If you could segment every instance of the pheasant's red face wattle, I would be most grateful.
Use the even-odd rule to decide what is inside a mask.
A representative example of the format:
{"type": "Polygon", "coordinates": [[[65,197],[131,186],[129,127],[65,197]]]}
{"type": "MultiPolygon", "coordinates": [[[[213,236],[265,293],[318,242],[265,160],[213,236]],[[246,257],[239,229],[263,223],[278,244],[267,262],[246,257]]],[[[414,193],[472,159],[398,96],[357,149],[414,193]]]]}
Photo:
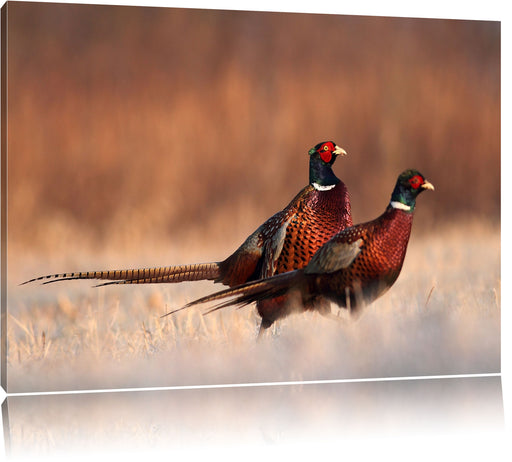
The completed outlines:
{"type": "Polygon", "coordinates": [[[325,142],[327,143],[322,144],[318,151],[320,156],[323,161],[327,163],[331,162],[333,154],[333,152],[335,148],[334,144],[330,142],[325,142]]]}
{"type": "Polygon", "coordinates": [[[329,163],[332,159],[332,153],[329,151],[324,151],[319,154],[324,162],[329,163]]]}
{"type": "Polygon", "coordinates": [[[424,179],[419,175],[414,175],[413,177],[409,179],[409,182],[411,186],[413,189],[417,189],[424,183],[424,179]]]}

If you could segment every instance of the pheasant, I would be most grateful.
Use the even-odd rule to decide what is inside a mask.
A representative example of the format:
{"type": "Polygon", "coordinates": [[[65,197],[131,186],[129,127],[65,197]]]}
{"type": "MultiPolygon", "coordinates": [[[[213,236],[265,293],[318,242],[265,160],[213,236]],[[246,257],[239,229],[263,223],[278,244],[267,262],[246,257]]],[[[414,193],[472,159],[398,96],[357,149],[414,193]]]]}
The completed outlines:
{"type": "Polygon", "coordinates": [[[168,314],[199,304],[223,299],[229,297],[235,297],[213,307],[207,313],[232,305],[242,306],[255,302],[259,303],[288,295],[285,304],[272,316],[267,316],[266,323],[270,323],[295,311],[315,310],[327,316],[331,316],[330,301],[348,310],[351,315],[359,315],[362,307],[372,302],[386,292],[398,278],[403,264],[410,235],[416,198],[423,190],[434,190],[433,185],[429,182],[416,170],[407,170],[399,175],[389,204],[382,215],[372,221],[348,227],[335,235],[315,253],[308,265],[303,268],[227,289],[194,301],[168,314]]]}
{"type": "MultiPolygon", "coordinates": [[[[324,141],[309,150],[309,184],[301,190],[286,208],[271,217],[252,233],[232,255],[220,262],[204,263],[153,268],[63,273],[39,277],[25,282],[41,281],[45,284],[58,281],[78,279],[96,279],[113,281],[102,284],[176,283],[186,281],[211,280],[232,286],[304,267],[318,249],[336,233],[352,224],[351,210],[349,194],[346,185],[332,172],[332,166],[339,155],[347,155],[344,150],[331,141],[324,141]]],[[[279,311],[280,301],[276,299],[272,301],[264,301],[258,305],[263,328],[275,317],[274,311],[279,311]]]]}

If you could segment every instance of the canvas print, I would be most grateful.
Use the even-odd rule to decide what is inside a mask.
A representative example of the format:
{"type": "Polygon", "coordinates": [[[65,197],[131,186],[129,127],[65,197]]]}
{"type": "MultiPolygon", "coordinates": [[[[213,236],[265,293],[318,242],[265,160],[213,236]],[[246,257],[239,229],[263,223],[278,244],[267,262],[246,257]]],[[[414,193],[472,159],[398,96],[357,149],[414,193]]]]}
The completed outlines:
{"type": "Polygon", "coordinates": [[[404,18],[168,8],[7,2],[4,8],[5,116],[2,144],[2,384],[9,392],[29,392],[428,376],[500,372],[500,22],[490,21],[404,18]]]}

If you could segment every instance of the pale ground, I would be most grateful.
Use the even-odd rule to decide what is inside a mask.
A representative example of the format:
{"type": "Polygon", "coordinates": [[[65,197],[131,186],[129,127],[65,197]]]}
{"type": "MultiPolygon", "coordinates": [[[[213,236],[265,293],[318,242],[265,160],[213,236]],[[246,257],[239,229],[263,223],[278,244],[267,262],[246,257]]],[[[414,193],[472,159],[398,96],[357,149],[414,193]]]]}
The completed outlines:
{"type": "MultiPolygon", "coordinates": [[[[344,321],[338,323],[315,314],[292,316],[279,323],[273,333],[258,344],[255,340],[259,318],[252,306],[237,310],[231,308],[204,317],[197,308],[162,319],[160,315],[197,297],[222,288],[209,282],[169,285],[92,287],[92,281],[17,286],[24,278],[55,271],[81,269],[101,269],[87,261],[80,268],[63,266],[58,260],[20,271],[9,280],[8,353],[8,392],[57,390],[264,382],[500,372],[500,230],[478,225],[451,228],[427,235],[412,236],[402,274],[390,291],[368,308],[358,322],[344,321]]],[[[147,254],[143,266],[188,262],[185,258],[164,262],[147,254]]],[[[126,258],[108,255],[109,267],[126,267],[126,258]]],[[[195,258],[189,262],[209,259],[195,258]]]]}

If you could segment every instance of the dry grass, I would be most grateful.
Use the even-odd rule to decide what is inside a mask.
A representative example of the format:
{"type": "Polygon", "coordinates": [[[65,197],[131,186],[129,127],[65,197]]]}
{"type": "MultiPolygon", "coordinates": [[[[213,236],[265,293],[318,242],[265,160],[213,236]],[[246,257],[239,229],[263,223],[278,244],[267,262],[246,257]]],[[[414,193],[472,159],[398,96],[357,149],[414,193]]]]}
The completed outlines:
{"type": "Polygon", "coordinates": [[[258,320],[253,307],[238,310],[230,309],[203,317],[197,308],[161,319],[163,313],[218,287],[209,283],[91,288],[91,282],[62,283],[46,286],[31,285],[12,288],[8,330],[9,352],[9,391],[20,391],[207,384],[465,373],[499,372],[500,368],[500,245],[499,230],[477,224],[442,229],[430,236],[413,236],[402,274],[393,289],[369,307],[358,322],[344,321],[337,323],[314,314],[292,316],[279,323],[273,333],[259,343],[255,342],[258,320]]]}

